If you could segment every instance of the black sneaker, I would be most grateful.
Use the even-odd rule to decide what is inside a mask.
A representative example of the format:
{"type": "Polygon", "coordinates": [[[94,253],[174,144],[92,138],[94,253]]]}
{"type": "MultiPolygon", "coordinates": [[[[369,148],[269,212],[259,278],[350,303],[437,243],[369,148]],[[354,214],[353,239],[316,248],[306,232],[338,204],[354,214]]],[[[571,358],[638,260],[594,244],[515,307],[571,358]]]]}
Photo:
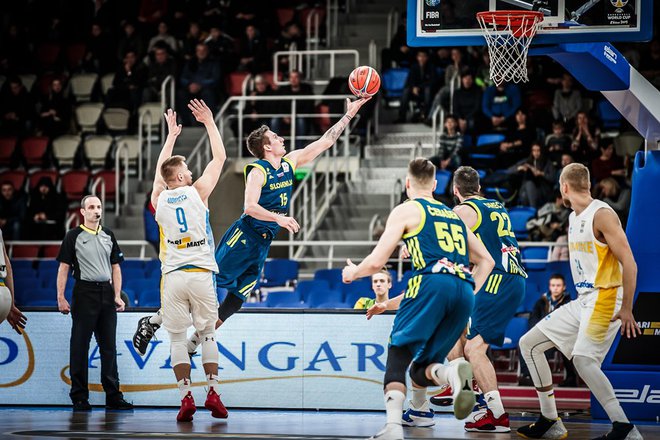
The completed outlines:
{"type": "Polygon", "coordinates": [[[115,400],[106,402],[106,409],[109,410],[133,410],[134,408],[133,404],[129,403],[122,398],[120,398],[115,400]]]}
{"type": "Polygon", "coordinates": [[[613,422],[613,426],[611,431],[607,434],[603,436],[598,437],[593,440],[642,440],[642,436],[634,425],[630,423],[613,422]]]}
{"type": "Polygon", "coordinates": [[[553,420],[548,419],[541,415],[537,421],[529,425],[523,426],[517,429],[517,434],[521,437],[528,439],[545,439],[560,440],[568,437],[568,433],[560,418],[553,420]]]}
{"type": "Polygon", "coordinates": [[[149,343],[154,336],[155,332],[160,328],[160,325],[151,323],[149,321],[150,317],[147,316],[140,319],[138,323],[137,329],[133,337],[133,345],[138,353],[143,356],[146,352],[149,343]]]}
{"type": "Polygon", "coordinates": [[[73,402],[73,411],[91,411],[93,407],[89,404],[88,400],[80,400],[73,402]]]}

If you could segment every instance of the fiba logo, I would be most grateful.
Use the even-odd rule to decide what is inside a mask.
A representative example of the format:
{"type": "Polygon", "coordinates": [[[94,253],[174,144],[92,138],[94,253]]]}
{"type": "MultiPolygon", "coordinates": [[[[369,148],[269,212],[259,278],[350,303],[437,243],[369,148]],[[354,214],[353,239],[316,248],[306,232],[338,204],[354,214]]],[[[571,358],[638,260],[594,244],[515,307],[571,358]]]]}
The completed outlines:
{"type": "Polygon", "coordinates": [[[621,8],[625,7],[629,0],[610,0],[610,3],[616,8],[621,8]]]}
{"type": "Polygon", "coordinates": [[[441,0],[425,0],[425,3],[428,5],[426,6],[435,7],[439,5],[441,0]]]}

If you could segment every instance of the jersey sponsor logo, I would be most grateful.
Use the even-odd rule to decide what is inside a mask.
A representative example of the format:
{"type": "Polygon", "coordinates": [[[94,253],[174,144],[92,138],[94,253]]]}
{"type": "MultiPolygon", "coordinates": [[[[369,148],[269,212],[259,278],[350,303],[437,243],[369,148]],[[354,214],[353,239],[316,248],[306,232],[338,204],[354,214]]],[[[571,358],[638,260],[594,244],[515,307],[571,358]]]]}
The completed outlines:
{"type": "Polygon", "coordinates": [[[188,198],[187,195],[183,194],[176,197],[168,197],[165,201],[169,204],[177,204],[182,202],[188,198]]]}
{"type": "Polygon", "coordinates": [[[285,173],[288,172],[289,172],[290,168],[289,164],[286,162],[282,162],[282,168],[285,173]]]}
{"type": "Polygon", "coordinates": [[[594,289],[595,287],[596,286],[592,283],[586,282],[587,281],[582,281],[580,282],[575,284],[575,287],[579,289],[580,288],[594,289]]]}
{"type": "Polygon", "coordinates": [[[622,403],[637,403],[660,404],[660,389],[651,389],[651,385],[644,385],[641,390],[636,388],[630,389],[616,389],[614,390],[616,398],[622,403]]]}
{"type": "Polygon", "coordinates": [[[174,240],[167,239],[167,243],[175,246],[179,249],[183,249],[202,246],[206,245],[206,238],[200,239],[202,240],[192,241],[191,237],[184,237],[180,239],[174,240]]]}
{"type": "Polygon", "coordinates": [[[660,322],[650,321],[642,321],[637,323],[642,330],[642,335],[647,336],[660,336],[660,322]]]}
{"type": "Polygon", "coordinates": [[[285,181],[276,183],[271,183],[268,188],[272,191],[273,190],[280,189],[292,186],[294,184],[293,183],[291,179],[285,181]]]}
{"type": "Polygon", "coordinates": [[[459,219],[458,215],[451,210],[447,209],[441,209],[431,206],[427,206],[427,210],[430,215],[436,217],[440,217],[459,220],[459,219]]]}
{"type": "Polygon", "coordinates": [[[585,253],[594,254],[594,249],[593,242],[591,241],[584,241],[582,242],[573,242],[569,243],[569,250],[577,252],[581,252],[585,253]]]}

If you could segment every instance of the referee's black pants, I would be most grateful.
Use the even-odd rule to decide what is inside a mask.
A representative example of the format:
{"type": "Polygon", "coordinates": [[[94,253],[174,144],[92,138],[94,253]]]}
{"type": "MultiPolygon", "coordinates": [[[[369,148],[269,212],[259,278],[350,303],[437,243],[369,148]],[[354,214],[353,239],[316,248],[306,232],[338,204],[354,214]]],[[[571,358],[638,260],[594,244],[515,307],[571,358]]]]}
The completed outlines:
{"type": "Polygon", "coordinates": [[[119,389],[119,382],[116,355],[116,338],[117,316],[114,300],[114,291],[112,285],[108,282],[90,282],[77,280],[74,284],[71,308],[72,326],[70,344],[70,371],[72,384],[70,394],[71,401],[88,400],[88,356],[91,337],[94,333],[98,345],[101,361],[101,383],[106,394],[106,402],[113,402],[123,397],[119,389]]]}

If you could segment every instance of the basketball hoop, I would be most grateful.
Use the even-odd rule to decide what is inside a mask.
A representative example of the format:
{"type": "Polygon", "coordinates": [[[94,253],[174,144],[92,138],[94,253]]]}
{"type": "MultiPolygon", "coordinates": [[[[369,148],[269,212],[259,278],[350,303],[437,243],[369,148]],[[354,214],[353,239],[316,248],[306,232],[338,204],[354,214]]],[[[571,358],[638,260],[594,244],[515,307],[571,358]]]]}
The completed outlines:
{"type": "Polygon", "coordinates": [[[490,70],[490,78],[497,85],[507,82],[528,82],[528,74],[526,65],[529,47],[544,18],[544,13],[537,11],[521,11],[504,10],[500,11],[485,11],[475,14],[487,41],[491,63],[490,70]]]}

